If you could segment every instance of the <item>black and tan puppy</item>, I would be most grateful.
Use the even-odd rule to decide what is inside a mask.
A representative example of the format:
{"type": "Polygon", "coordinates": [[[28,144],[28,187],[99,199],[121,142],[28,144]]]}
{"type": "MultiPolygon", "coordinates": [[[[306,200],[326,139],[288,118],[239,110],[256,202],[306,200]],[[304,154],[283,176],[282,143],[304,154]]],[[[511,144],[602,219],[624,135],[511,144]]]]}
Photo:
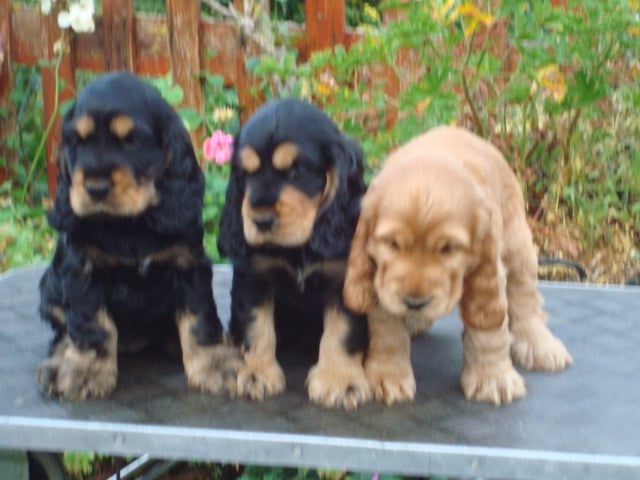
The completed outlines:
{"type": "Polygon", "coordinates": [[[309,103],[292,99],[269,102],[253,115],[235,138],[231,174],[222,215],[219,243],[221,253],[231,258],[234,268],[230,331],[235,341],[242,344],[245,362],[238,375],[238,393],[256,399],[280,393],[285,387],[285,375],[276,358],[276,346],[298,346],[318,352],[317,362],[308,373],[307,384],[310,399],[323,406],[353,408],[369,399],[370,393],[363,368],[363,356],[367,341],[366,318],[346,311],[342,303],[341,294],[349,246],[357,221],[360,199],[364,192],[362,151],[356,143],[344,136],[324,113],[309,103]]]}
{"type": "Polygon", "coordinates": [[[216,394],[228,387],[235,389],[235,373],[241,362],[239,355],[225,343],[212,292],[212,268],[202,246],[203,228],[201,216],[204,181],[187,132],[178,116],[154,88],[129,73],[110,73],[100,77],[81,91],[71,109],[64,117],[57,189],[54,206],[47,219],[59,234],[53,261],[40,280],[41,315],[52,324],[56,333],[49,356],[39,367],[38,377],[46,393],[72,399],[105,396],[115,388],[117,379],[117,353],[119,349],[138,349],[176,334],[177,327],[187,379],[191,387],[216,394]]]}

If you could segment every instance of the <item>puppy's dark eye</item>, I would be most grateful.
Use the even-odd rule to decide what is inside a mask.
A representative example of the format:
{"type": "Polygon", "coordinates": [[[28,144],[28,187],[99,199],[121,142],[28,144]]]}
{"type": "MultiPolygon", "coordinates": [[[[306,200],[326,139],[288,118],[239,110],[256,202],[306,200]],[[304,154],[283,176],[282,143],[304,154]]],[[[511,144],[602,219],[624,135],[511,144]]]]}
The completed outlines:
{"type": "Polygon", "coordinates": [[[133,134],[129,134],[120,139],[120,144],[126,149],[130,149],[134,148],[137,144],[137,140],[133,134]]]}
{"type": "Polygon", "coordinates": [[[449,256],[459,251],[462,247],[460,244],[451,242],[446,242],[441,245],[440,245],[438,249],[438,253],[442,256],[449,256]]]}
{"type": "Polygon", "coordinates": [[[299,162],[294,162],[286,171],[286,175],[288,179],[293,180],[297,179],[300,176],[301,172],[301,167],[299,166],[299,162]]]}
{"type": "Polygon", "coordinates": [[[385,237],[381,239],[381,240],[383,244],[393,251],[397,251],[401,249],[401,247],[398,241],[393,238],[385,237]]]}

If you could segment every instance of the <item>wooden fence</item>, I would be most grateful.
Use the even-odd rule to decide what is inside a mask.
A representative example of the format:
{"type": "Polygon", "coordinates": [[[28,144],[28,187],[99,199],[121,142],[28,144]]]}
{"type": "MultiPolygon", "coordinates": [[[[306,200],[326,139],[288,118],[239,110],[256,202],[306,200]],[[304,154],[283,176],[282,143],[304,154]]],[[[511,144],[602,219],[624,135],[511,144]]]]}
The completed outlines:
{"type": "MultiPolygon", "coordinates": [[[[15,153],[6,142],[7,134],[15,131],[15,109],[9,101],[13,84],[12,65],[17,64],[38,66],[42,76],[43,124],[47,125],[51,118],[55,121],[46,141],[47,176],[50,195],[55,191],[60,122],[56,107],[76,94],[76,69],[97,72],[127,70],[150,76],[163,76],[170,72],[173,80],[184,90],[183,106],[191,107],[202,114],[204,107],[202,71],[221,75],[227,84],[237,89],[241,111],[241,120],[254,111],[260,101],[251,94],[257,81],[246,68],[246,60],[258,52],[255,43],[247,39],[236,22],[202,18],[201,0],[165,0],[166,15],[134,12],[134,0],[102,0],[102,12],[95,20],[95,32],[72,35],[69,51],[64,52],[56,69],[55,45],[63,33],[58,27],[56,14],[42,15],[38,4],[25,5],[19,1],[0,0],[0,158],[11,159],[15,153]]],[[[361,37],[346,26],[346,0],[305,0],[306,24],[291,26],[291,41],[304,61],[314,51],[341,45],[348,48],[361,37]]],[[[373,75],[383,83],[386,97],[394,100],[414,76],[420,76],[424,69],[414,51],[404,48],[398,52],[395,63],[411,74],[401,79],[389,66],[377,65],[373,75]]],[[[511,47],[507,45],[507,23],[502,19],[473,37],[477,48],[482,48],[489,37],[492,50],[501,52],[496,56],[504,58],[504,69],[507,74],[515,69],[516,62],[511,61],[511,47]]],[[[471,0],[484,10],[495,11],[503,0],[471,0]]],[[[384,22],[405,18],[402,10],[384,9],[384,22]]],[[[386,123],[389,127],[396,121],[397,111],[393,101],[386,108],[386,123]]],[[[195,145],[201,145],[204,131],[191,132],[195,145]]],[[[566,6],[566,0],[550,0],[554,6],[566,6]]],[[[236,9],[242,11],[243,0],[233,0],[236,9]]],[[[4,181],[7,173],[0,164],[0,182],[4,181]]]]}
{"type": "MultiPolygon", "coordinates": [[[[183,106],[189,106],[202,114],[204,105],[203,96],[203,83],[199,74],[202,70],[222,75],[227,83],[236,87],[244,116],[256,109],[256,99],[251,95],[252,77],[245,67],[245,59],[253,53],[251,43],[244,41],[239,27],[232,22],[207,20],[202,17],[200,0],[166,0],[166,16],[134,12],[133,0],[103,0],[101,14],[96,20],[96,30],[92,33],[74,35],[69,51],[64,53],[56,74],[53,64],[56,57],[53,46],[62,34],[54,14],[43,15],[38,5],[27,5],[7,0],[0,0],[0,112],[8,113],[0,116],[0,157],[11,158],[12,152],[4,140],[7,133],[15,130],[15,119],[10,99],[13,82],[12,69],[13,64],[39,65],[42,78],[43,122],[45,126],[56,110],[56,106],[74,96],[76,87],[75,72],[80,69],[95,72],[127,70],[150,76],[161,76],[171,72],[173,80],[184,89],[183,106]],[[56,88],[56,75],[60,76],[62,88],[56,88]]],[[[345,0],[305,0],[306,23],[293,39],[303,59],[313,51],[341,44],[348,47],[356,37],[345,27],[345,0]]],[[[46,140],[47,172],[49,191],[54,192],[57,170],[57,145],[59,141],[60,117],[56,116],[51,135],[46,140]]],[[[202,132],[194,132],[194,141],[202,140],[202,132]]],[[[234,0],[236,7],[241,10],[242,0],[234,0]]],[[[6,171],[0,171],[0,182],[6,175],[6,171]]]]}

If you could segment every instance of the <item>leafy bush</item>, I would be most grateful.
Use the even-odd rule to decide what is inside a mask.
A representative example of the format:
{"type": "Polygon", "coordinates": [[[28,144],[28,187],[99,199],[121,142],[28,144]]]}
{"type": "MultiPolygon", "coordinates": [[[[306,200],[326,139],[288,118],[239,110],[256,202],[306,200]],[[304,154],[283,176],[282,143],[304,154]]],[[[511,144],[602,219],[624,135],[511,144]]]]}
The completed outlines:
{"type": "Polygon", "coordinates": [[[610,279],[639,264],[640,218],[640,122],[636,114],[640,97],[638,93],[640,32],[635,23],[640,13],[638,3],[613,0],[570,0],[563,2],[503,2],[491,14],[466,1],[443,0],[439,1],[387,1],[383,13],[396,19],[379,28],[364,30],[362,40],[348,50],[339,47],[332,51],[315,52],[305,61],[291,50],[279,58],[264,58],[253,64],[255,74],[261,78],[260,93],[266,97],[288,95],[308,98],[322,106],[344,129],[362,142],[368,159],[369,174],[374,173],[389,150],[433,125],[454,123],[468,127],[496,144],[505,154],[522,183],[535,236],[543,255],[558,255],[589,263],[594,270],[591,280],[610,279]],[[597,273],[605,254],[607,263],[614,260],[622,271],[597,273]]]}
{"type": "MultiPolygon", "coordinates": [[[[347,1],[347,16],[360,26],[361,41],[351,47],[317,52],[304,60],[291,48],[278,57],[263,56],[247,62],[261,81],[256,93],[265,98],[288,95],[311,99],[325,109],[346,131],[361,141],[368,158],[367,176],[375,173],[389,150],[435,124],[454,123],[467,126],[495,143],[505,154],[522,182],[534,234],[543,255],[558,255],[582,261],[592,268],[591,280],[620,281],[640,264],[640,148],[639,91],[640,65],[639,6],[636,0],[556,0],[552,2],[501,2],[493,12],[486,11],[465,0],[402,1],[372,2],[347,1]],[[392,19],[381,23],[380,15],[392,19]]],[[[32,162],[42,136],[41,101],[37,70],[29,67],[16,68],[14,100],[19,106],[19,134],[5,139],[18,153],[16,163],[9,165],[12,180],[0,192],[2,220],[0,268],[42,260],[51,245],[51,234],[40,216],[47,207],[45,170],[32,162]],[[27,199],[19,194],[32,169],[35,173],[27,199]],[[31,249],[22,242],[24,235],[30,235],[31,249]]],[[[207,135],[218,129],[234,134],[238,127],[236,91],[225,87],[221,78],[204,72],[207,87],[204,119],[191,109],[179,110],[189,128],[204,125],[207,135]],[[215,110],[230,106],[233,117],[221,123],[213,118],[215,110]]],[[[207,251],[219,261],[215,245],[218,221],[229,167],[206,163],[207,195],[204,214],[207,251]]],[[[280,19],[300,19],[304,12],[302,0],[272,0],[272,27],[278,30],[280,19]]],[[[175,105],[184,94],[166,78],[154,82],[175,105]]],[[[163,10],[162,0],[146,0],[149,8],[163,10]]]]}

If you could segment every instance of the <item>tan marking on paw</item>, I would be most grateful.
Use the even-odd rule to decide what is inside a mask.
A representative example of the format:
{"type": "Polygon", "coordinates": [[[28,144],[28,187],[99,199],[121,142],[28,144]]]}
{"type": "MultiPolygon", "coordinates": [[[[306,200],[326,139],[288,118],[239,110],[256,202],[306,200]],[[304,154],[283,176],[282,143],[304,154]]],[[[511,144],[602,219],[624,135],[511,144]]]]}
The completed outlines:
{"type": "Polygon", "coordinates": [[[253,313],[254,319],[250,325],[246,338],[247,347],[244,352],[244,363],[238,374],[237,387],[239,395],[249,397],[255,400],[262,400],[267,397],[275,395],[284,391],[286,384],[284,372],[276,360],[276,337],[273,313],[273,304],[269,303],[255,309],[253,313]]]}
{"type": "Polygon", "coordinates": [[[193,329],[198,319],[192,312],[184,312],[177,316],[177,323],[183,359],[183,363],[188,384],[192,388],[215,395],[226,391],[233,397],[236,393],[236,375],[242,363],[239,350],[225,342],[211,345],[199,345],[193,333],[193,329]]]}
{"type": "Polygon", "coordinates": [[[319,357],[318,363],[310,369],[306,382],[310,400],[326,408],[341,408],[352,410],[371,399],[371,391],[363,368],[363,354],[359,353],[350,355],[345,349],[345,338],[348,332],[348,325],[347,320],[342,312],[335,308],[329,308],[324,314],[324,329],[320,344],[319,357]]]}
{"type": "Polygon", "coordinates": [[[369,346],[365,361],[365,372],[374,397],[377,401],[381,401],[389,405],[398,402],[413,400],[416,392],[416,383],[410,356],[410,333],[402,319],[393,316],[381,307],[377,307],[369,313],[369,346]]]}
{"type": "Polygon", "coordinates": [[[96,323],[107,332],[108,336],[103,347],[105,351],[99,355],[97,351],[92,349],[80,349],[67,337],[63,338],[55,347],[50,357],[39,365],[37,373],[38,379],[47,395],[55,395],[72,400],[81,400],[92,397],[104,397],[113,391],[117,382],[117,331],[115,325],[103,308],[96,313],[96,323]]]}
{"type": "Polygon", "coordinates": [[[487,330],[466,328],[463,335],[463,367],[461,385],[466,398],[478,401],[492,403],[496,405],[509,403],[518,398],[523,397],[526,393],[524,381],[513,365],[509,354],[510,342],[510,336],[505,322],[501,327],[487,330]]]}

